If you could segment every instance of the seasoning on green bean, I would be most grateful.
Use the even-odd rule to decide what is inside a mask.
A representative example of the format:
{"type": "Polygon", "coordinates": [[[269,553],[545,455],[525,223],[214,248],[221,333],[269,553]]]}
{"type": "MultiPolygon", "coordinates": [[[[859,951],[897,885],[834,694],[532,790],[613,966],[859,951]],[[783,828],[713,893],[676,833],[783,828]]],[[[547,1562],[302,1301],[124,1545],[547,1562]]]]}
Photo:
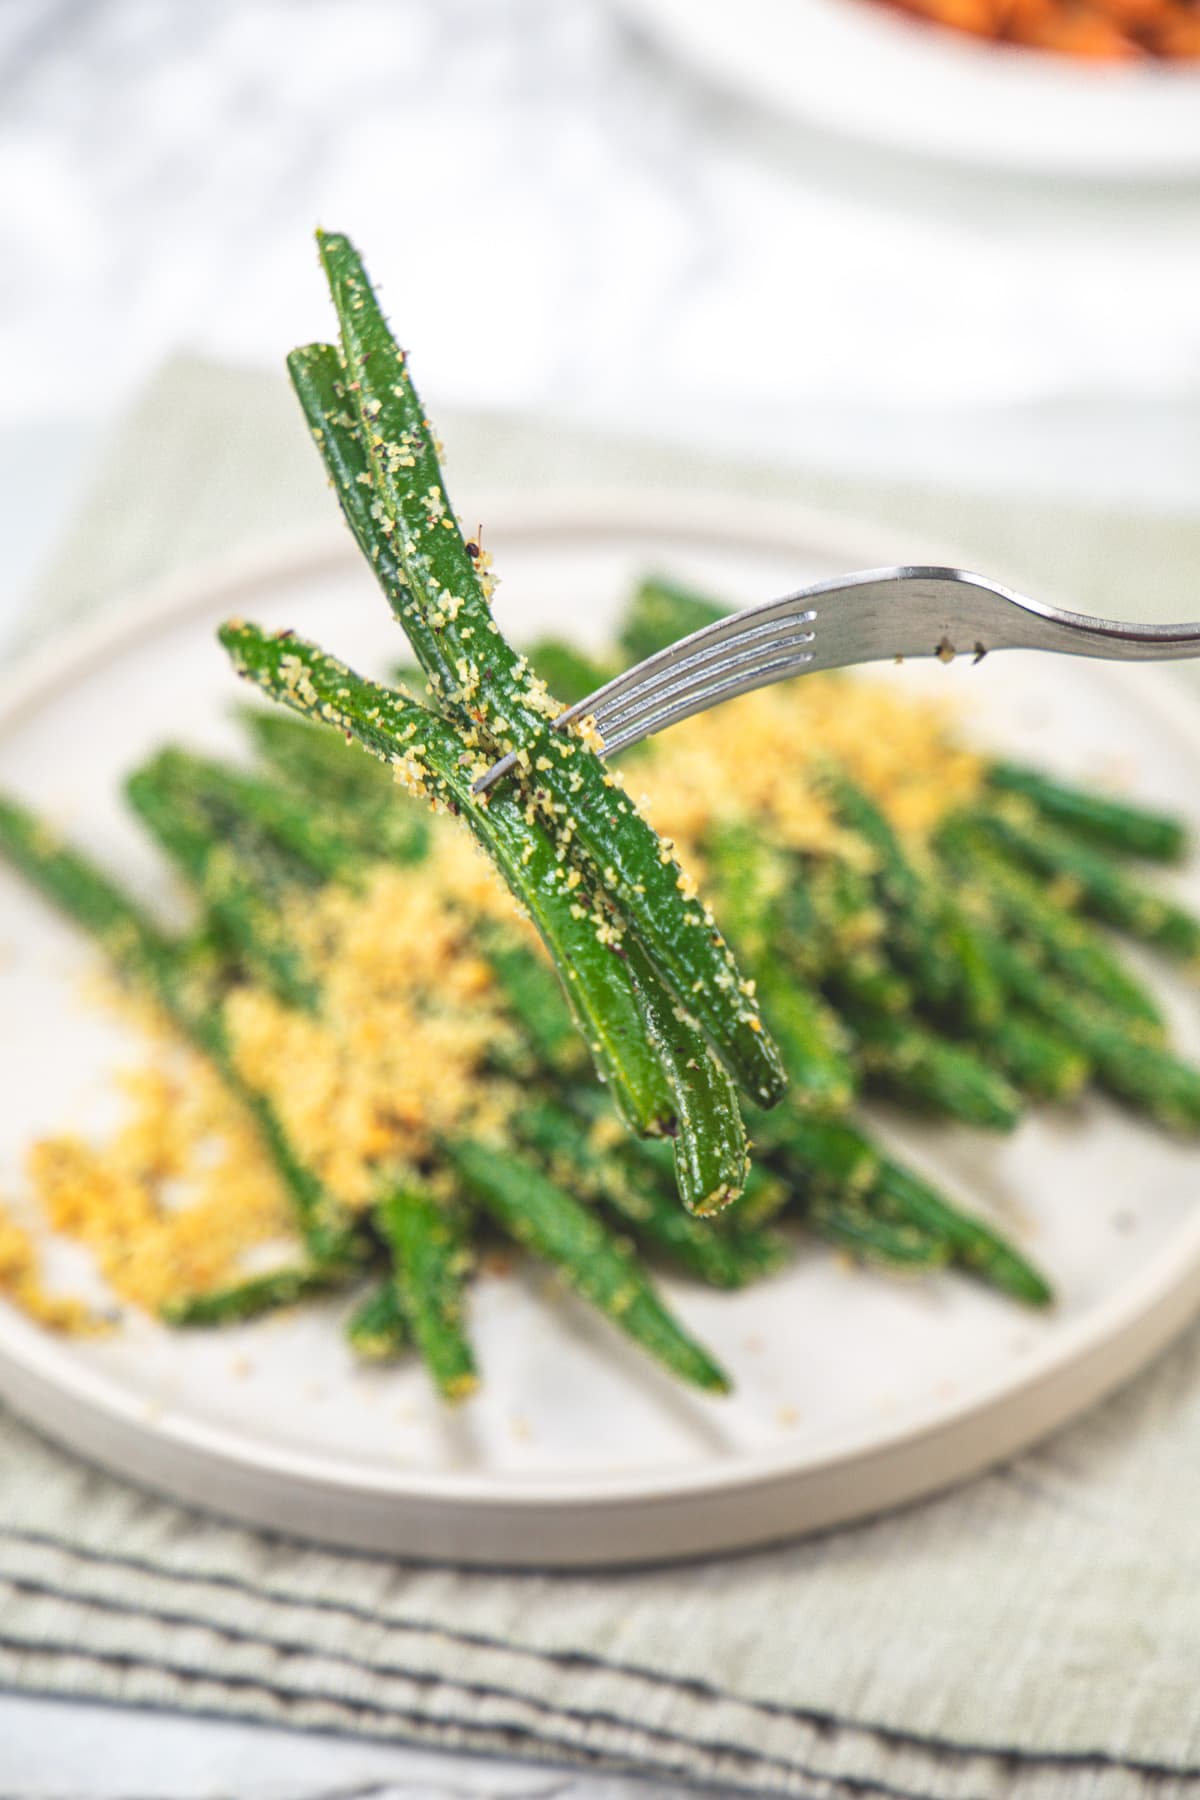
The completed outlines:
{"type": "Polygon", "coordinates": [[[990,953],[1011,991],[1030,1009],[1076,1045],[1092,1066],[1097,1081],[1115,1097],[1172,1130],[1189,1133],[1200,1130],[1200,1070],[1131,1032],[1127,1021],[1045,971],[1021,945],[994,934],[990,936],[990,953]]]}
{"type": "Polygon", "coordinates": [[[1028,1305],[1045,1306],[1054,1300],[1053,1290],[1043,1275],[1006,1240],[978,1218],[949,1204],[926,1182],[910,1169],[887,1158],[883,1159],[871,1203],[886,1214],[937,1234],[950,1246],[953,1261],[989,1285],[1028,1305]]]}
{"type": "Polygon", "coordinates": [[[1020,1097],[1010,1082],[969,1047],[944,1038],[917,1022],[855,1008],[848,1021],[857,1040],[862,1065],[872,1084],[904,1101],[984,1129],[1011,1131],[1018,1123],[1021,1111],[1020,1097]]]}
{"type": "Polygon", "coordinates": [[[708,1353],[674,1319],[624,1244],[607,1231],[591,1209],[554,1185],[533,1163],[490,1144],[465,1140],[447,1140],[443,1152],[471,1195],[516,1241],[558,1266],[579,1294],[681,1379],[712,1392],[728,1392],[729,1379],[708,1353]]]}
{"type": "Polygon", "coordinates": [[[639,945],[632,940],[622,951],[629,964],[647,1038],[665,1072],[674,1104],[672,1139],[677,1186],[687,1211],[702,1217],[720,1211],[743,1191],[748,1163],[746,1134],[730,1075],[712,1053],[699,1027],[656,979],[639,945]]]}
{"type": "Polygon", "coordinates": [[[1187,833],[1182,823],[1174,817],[1052,778],[1035,769],[1006,760],[991,763],[987,772],[988,784],[997,791],[1020,794],[1032,803],[1044,818],[1111,851],[1161,861],[1178,861],[1187,848],[1187,833]]]}
{"type": "Polygon", "coordinates": [[[321,882],[303,861],[287,856],[285,874],[272,840],[202,785],[200,766],[167,749],[129,777],[125,792],[136,813],[197,891],[206,910],[234,950],[261,972],[269,986],[285,1003],[314,1013],[319,1007],[319,988],[289,929],[282,902],[297,891],[315,891],[321,882]]]}
{"type": "Polygon", "coordinates": [[[1013,795],[986,810],[981,808],[966,815],[1006,850],[1050,879],[1055,895],[1126,934],[1200,970],[1200,919],[1132,878],[1113,857],[1040,820],[1022,800],[1013,795]]]}
{"type": "Polygon", "coordinates": [[[413,1333],[406,1316],[394,1277],[388,1277],[374,1287],[352,1313],[345,1326],[345,1337],[358,1359],[367,1362],[391,1362],[412,1349],[413,1333]]]}
{"type": "Polygon", "coordinates": [[[296,1304],[303,1299],[328,1290],[347,1278],[348,1271],[316,1266],[288,1266],[213,1290],[187,1295],[167,1301],[160,1310],[164,1322],[177,1327],[212,1327],[242,1323],[296,1304]]]}
{"type": "Polygon", "coordinates": [[[1137,1025],[1150,1042],[1163,1040],[1162,1009],[1144,985],[1125,967],[1096,930],[1068,908],[1059,904],[1040,882],[965,818],[948,820],[939,834],[939,847],[960,878],[978,883],[1001,923],[1024,938],[1059,975],[1137,1025]]]}
{"type": "Polygon", "coordinates": [[[915,1226],[879,1217],[862,1201],[836,1199],[819,1193],[808,1203],[804,1212],[804,1223],[815,1236],[857,1260],[908,1273],[927,1273],[947,1265],[951,1259],[950,1246],[915,1226]]]}
{"type": "Polygon", "coordinates": [[[452,1402],[463,1400],[479,1386],[475,1358],[465,1330],[465,1280],[471,1261],[456,1211],[411,1182],[400,1182],[374,1205],[372,1216],[394,1259],[394,1278],[400,1298],[400,1310],[441,1397],[452,1402]]]}

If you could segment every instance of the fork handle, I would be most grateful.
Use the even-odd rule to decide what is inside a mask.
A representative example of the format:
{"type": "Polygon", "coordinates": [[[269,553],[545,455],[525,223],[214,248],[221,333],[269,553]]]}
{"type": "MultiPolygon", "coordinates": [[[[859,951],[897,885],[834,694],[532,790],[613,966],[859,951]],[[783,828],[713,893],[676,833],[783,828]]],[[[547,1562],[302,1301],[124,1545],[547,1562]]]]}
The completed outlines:
{"type": "MultiPolygon", "coordinates": [[[[1194,622],[1158,624],[1111,620],[1045,605],[980,576],[957,569],[925,567],[881,572],[877,581],[880,620],[877,647],[862,644],[862,612],[855,621],[855,643],[838,646],[838,612],[834,605],[821,615],[819,666],[834,667],[896,655],[949,657],[959,653],[980,656],[997,649],[1030,649],[1116,660],[1158,661],[1200,656],[1200,625],[1194,622]],[[902,621],[890,608],[903,601],[902,621]]],[[[872,576],[863,577],[864,587],[871,587],[872,576]]]]}

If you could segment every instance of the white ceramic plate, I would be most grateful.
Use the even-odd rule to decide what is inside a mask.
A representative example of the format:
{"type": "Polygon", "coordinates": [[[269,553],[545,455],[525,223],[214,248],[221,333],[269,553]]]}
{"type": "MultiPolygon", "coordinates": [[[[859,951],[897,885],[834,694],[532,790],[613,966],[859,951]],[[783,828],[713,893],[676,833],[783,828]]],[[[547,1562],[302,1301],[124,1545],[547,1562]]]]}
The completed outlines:
{"type": "MultiPolygon", "coordinates": [[[[419,1369],[356,1369],[338,1334],[345,1303],[335,1300],[224,1334],[174,1335],[143,1319],[107,1341],[62,1342],[0,1307],[0,1393],[47,1432],[120,1473],[198,1504],[296,1534],[373,1549],[488,1563],[586,1564],[683,1555],[758,1542],[876,1511],[967,1475],[1059,1424],[1146,1361],[1191,1314],[1200,1294],[1197,1156],[1096,1102],[1076,1116],[1034,1119],[1011,1140],[883,1122],[907,1155],[1015,1234],[1046,1265],[1062,1296],[1053,1315],[1034,1318],[957,1278],[914,1284],[847,1268],[802,1239],[791,1267],[770,1282],[733,1297],[668,1280],[669,1296],[735,1375],[735,1396],[716,1402],[683,1391],[582,1306],[533,1273],[480,1279],[471,1314],[487,1381],[480,1396],[452,1417],[437,1406],[419,1369]]],[[[116,622],[66,634],[0,698],[0,781],[49,811],[155,903],[179,900],[116,798],[122,773],[165,737],[232,751],[234,686],[212,632],[233,611],[311,634],[368,670],[382,670],[403,647],[380,599],[342,537],[324,538],[288,560],[203,582],[116,622]]],[[[510,502],[489,510],[489,538],[504,578],[498,606],[519,635],[551,625],[600,644],[630,577],[654,563],[746,602],[838,570],[905,558],[905,544],[749,507],[583,504],[517,515],[510,502]]],[[[1118,766],[1137,792],[1200,816],[1200,730],[1167,673],[1012,656],[981,665],[891,667],[871,678],[964,697],[979,737],[1081,773],[1118,766]]],[[[80,991],[95,952],[0,868],[0,1194],[17,1189],[24,1146],[37,1132],[102,1126],[112,1115],[111,1072],[140,1049],[80,991]]],[[[1186,1039],[1194,1004],[1174,999],[1186,1039]]],[[[1194,870],[1179,885],[1200,900],[1194,870]]]]}
{"type": "Polygon", "coordinates": [[[618,0],[618,10],[679,58],[709,78],[782,115],[889,150],[1014,171],[1123,181],[1181,177],[1200,171],[1200,71],[1181,65],[1094,65],[1012,47],[987,44],[907,18],[866,0],[738,0],[738,5],[708,4],[701,0],[618,0]]]}

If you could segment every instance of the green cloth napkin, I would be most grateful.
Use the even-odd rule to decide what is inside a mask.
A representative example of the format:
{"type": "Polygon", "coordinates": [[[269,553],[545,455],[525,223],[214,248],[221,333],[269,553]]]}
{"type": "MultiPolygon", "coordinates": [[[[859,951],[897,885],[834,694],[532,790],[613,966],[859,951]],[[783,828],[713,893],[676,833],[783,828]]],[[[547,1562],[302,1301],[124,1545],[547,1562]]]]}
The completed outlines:
{"type": "MultiPolygon", "coordinates": [[[[33,1692],[249,1718],[280,1725],[662,1773],[735,1791],[799,1794],[814,1800],[1167,1800],[1200,1784],[1200,1333],[1192,1332],[1150,1374],[1045,1446],[951,1494],[878,1521],[769,1551],[671,1568],[604,1574],[477,1573],[311,1549],[239,1529],[148,1496],[85,1466],[0,1414],[0,1684],[33,1692]]],[[[1200,520],[1125,519],[1028,501],[1006,503],[837,479],[817,471],[759,470],[497,418],[445,421],[464,510],[483,486],[542,492],[555,485],[739,489],[902,524],[937,556],[957,544],[1014,583],[1145,616],[1188,610],[1191,574],[1200,564],[1200,520]]],[[[159,377],[109,449],[96,494],[38,590],[27,638],[233,547],[285,537],[330,503],[282,386],[265,377],[181,362],[159,377]]]]}

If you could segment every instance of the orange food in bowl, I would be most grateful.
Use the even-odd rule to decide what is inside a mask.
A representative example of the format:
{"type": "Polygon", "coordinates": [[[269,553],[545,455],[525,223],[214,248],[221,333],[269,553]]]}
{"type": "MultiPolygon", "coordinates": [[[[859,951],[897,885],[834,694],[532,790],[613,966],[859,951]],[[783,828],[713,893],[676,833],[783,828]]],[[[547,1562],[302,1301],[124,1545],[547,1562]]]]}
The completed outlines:
{"type": "Polygon", "coordinates": [[[1200,5],[1194,0],[884,0],[904,12],[969,35],[1052,52],[1084,60],[1110,62],[1200,60],[1200,5]]]}

